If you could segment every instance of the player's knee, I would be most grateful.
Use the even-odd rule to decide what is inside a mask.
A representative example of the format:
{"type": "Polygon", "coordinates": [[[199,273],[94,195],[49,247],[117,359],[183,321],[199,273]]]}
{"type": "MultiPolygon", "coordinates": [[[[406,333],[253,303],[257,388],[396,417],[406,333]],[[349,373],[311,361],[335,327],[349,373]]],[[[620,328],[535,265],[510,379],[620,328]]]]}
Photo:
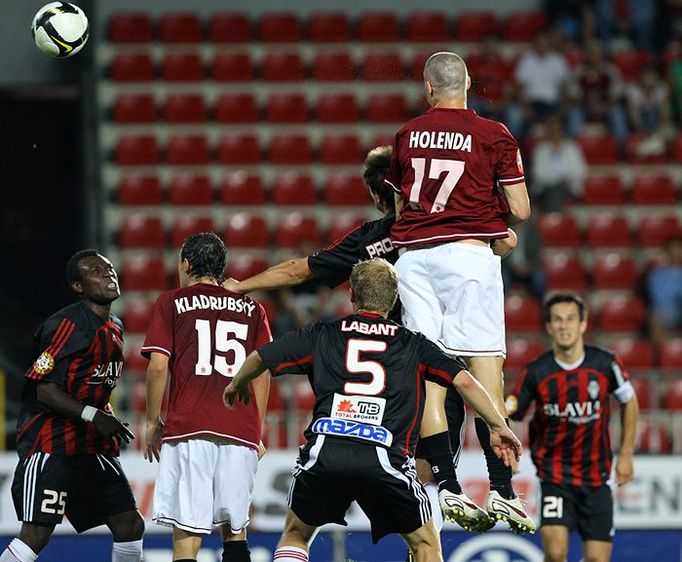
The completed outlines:
{"type": "Polygon", "coordinates": [[[567,547],[561,544],[551,544],[545,546],[545,562],[566,562],[568,553],[567,547]]]}
{"type": "Polygon", "coordinates": [[[128,511],[115,517],[110,526],[112,532],[113,538],[115,542],[124,542],[138,540],[142,538],[144,533],[145,527],[143,519],[138,511],[128,511]]]}

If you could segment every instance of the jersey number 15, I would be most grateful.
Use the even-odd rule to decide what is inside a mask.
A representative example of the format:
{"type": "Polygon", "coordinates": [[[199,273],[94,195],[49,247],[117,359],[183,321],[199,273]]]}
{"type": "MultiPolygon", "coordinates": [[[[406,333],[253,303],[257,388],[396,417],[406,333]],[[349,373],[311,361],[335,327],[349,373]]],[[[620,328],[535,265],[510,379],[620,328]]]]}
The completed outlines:
{"type": "Polygon", "coordinates": [[[195,368],[195,375],[206,376],[211,375],[214,369],[223,376],[230,377],[234,376],[246,358],[246,350],[244,346],[239,340],[246,341],[248,333],[248,325],[238,322],[218,320],[215,327],[213,339],[211,331],[211,324],[209,320],[197,319],[195,325],[198,337],[198,358],[195,368]],[[228,362],[228,352],[233,352],[232,361],[228,362]]]}

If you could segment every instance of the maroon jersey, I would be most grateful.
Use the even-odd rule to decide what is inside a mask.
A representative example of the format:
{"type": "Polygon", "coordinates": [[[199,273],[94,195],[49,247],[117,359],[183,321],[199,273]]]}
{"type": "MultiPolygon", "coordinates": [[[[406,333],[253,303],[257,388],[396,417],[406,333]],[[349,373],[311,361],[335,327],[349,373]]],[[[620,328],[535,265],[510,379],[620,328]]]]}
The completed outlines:
{"type": "Polygon", "coordinates": [[[513,395],[509,397],[507,405],[513,420],[521,420],[535,401],[535,411],[530,424],[530,438],[531,454],[539,479],[560,484],[597,487],[603,485],[610,478],[612,455],[608,425],[611,411],[610,394],[614,395],[622,404],[628,401],[634,396],[634,390],[619,358],[609,351],[593,346],[585,346],[585,357],[578,366],[565,369],[557,363],[552,352],[546,352],[527,365],[520,378],[513,395]]]}
{"type": "Polygon", "coordinates": [[[261,425],[256,400],[251,400],[247,406],[240,402],[229,411],[222,402],[223,390],[251,351],[271,341],[270,328],[262,305],[249,297],[232,293],[219,286],[200,283],[161,294],[155,303],[147,335],[141,353],[148,358],[153,351],[168,355],[171,378],[168,407],[163,436],[163,441],[178,441],[202,436],[222,438],[254,448],[259,446],[261,425]]]}
{"type": "Polygon", "coordinates": [[[56,413],[37,400],[38,384],[55,383],[65,392],[84,404],[110,412],[109,398],[123,371],[123,332],[120,320],[111,314],[109,321],[105,322],[81,301],[61,309],[45,321],[37,330],[34,341],[35,362],[25,374],[27,380],[22,395],[22,403],[17,426],[17,450],[21,457],[38,452],[67,455],[104,453],[117,456],[119,449],[117,440],[104,438],[95,428],[94,424],[56,413]]]}
{"type": "Polygon", "coordinates": [[[408,122],[395,136],[391,166],[386,180],[403,199],[403,208],[391,231],[392,243],[397,246],[419,246],[471,238],[486,240],[507,237],[507,228],[497,194],[498,186],[508,186],[525,182],[519,147],[515,139],[503,124],[478,116],[473,110],[432,108],[408,122]]]}

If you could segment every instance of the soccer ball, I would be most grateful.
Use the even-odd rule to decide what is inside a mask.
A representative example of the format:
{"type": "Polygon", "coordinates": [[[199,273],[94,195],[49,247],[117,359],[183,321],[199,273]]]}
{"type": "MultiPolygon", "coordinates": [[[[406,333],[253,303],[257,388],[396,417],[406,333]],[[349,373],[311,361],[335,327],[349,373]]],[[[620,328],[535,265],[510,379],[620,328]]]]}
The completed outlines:
{"type": "Polygon", "coordinates": [[[75,5],[67,2],[51,2],[42,7],[36,14],[32,22],[31,28],[35,43],[39,50],[50,57],[59,58],[68,58],[79,52],[86,44],[89,34],[89,27],[87,18],[82,10],[75,5]]]}

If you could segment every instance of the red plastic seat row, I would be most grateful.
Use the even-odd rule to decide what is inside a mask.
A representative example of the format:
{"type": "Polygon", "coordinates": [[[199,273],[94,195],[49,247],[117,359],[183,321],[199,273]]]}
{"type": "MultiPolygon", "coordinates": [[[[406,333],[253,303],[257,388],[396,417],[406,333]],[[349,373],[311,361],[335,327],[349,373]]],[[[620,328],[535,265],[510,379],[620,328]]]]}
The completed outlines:
{"type": "Polygon", "coordinates": [[[627,369],[647,369],[655,366],[666,369],[682,369],[682,338],[673,338],[662,343],[656,350],[651,342],[645,339],[626,338],[613,342],[610,346],[613,351],[617,352],[622,360],[627,369]]]}
{"type": "MultiPolygon", "coordinates": [[[[632,184],[629,199],[637,205],[661,205],[674,204],[678,198],[675,186],[671,177],[667,175],[646,175],[636,175],[632,184]]],[[[626,200],[626,193],[620,178],[614,175],[600,175],[598,176],[590,176],[583,182],[583,195],[582,202],[591,205],[622,205],[626,200]]]]}

